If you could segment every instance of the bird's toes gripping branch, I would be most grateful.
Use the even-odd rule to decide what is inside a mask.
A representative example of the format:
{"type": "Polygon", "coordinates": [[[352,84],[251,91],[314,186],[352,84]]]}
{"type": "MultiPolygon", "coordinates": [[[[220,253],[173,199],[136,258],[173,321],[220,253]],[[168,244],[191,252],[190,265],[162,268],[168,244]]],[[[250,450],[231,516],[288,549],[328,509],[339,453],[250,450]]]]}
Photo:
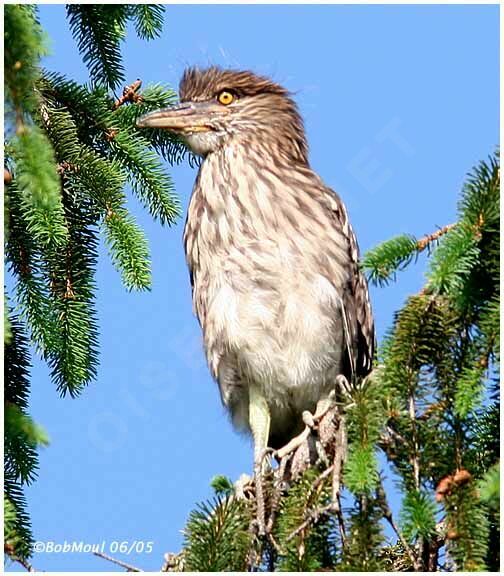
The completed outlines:
{"type": "MultiPolygon", "coordinates": [[[[304,410],[302,416],[305,427],[301,433],[292,439],[283,447],[275,451],[267,447],[270,422],[270,414],[265,398],[256,390],[250,390],[249,421],[254,440],[254,479],[248,478],[239,485],[239,492],[250,496],[252,489],[255,493],[257,534],[270,537],[281,496],[289,482],[298,479],[306,469],[315,464],[323,465],[327,473],[332,473],[333,482],[332,499],[334,510],[339,511],[341,476],[346,450],[346,433],[343,410],[336,400],[336,391],[332,391],[329,395],[318,402],[314,414],[304,410]],[[271,455],[280,464],[273,470],[271,463],[271,455]]],[[[337,379],[337,388],[339,395],[348,398],[350,394],[350,385],[345,377],[341,375],[337,379]]]]}

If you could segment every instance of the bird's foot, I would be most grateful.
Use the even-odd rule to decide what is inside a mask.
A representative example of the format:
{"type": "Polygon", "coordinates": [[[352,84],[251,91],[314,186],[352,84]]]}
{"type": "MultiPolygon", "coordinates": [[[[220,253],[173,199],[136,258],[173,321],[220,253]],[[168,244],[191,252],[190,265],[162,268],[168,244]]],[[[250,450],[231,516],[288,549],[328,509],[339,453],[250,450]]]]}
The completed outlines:
{"type": "Polygon", "coordinates": [[[283,447],[277,450],[274,454],[277,459],[281,460],[293,452],[298,448],[304,443],[306,442],[311,432],[311,426],[306,425],[304,430],[297,436],[293,438],[283,447]]]}
{"type": "Polygon", "coordinates": [[[337,409],[335,398],[335,391],[332,391],[329,396],[319,401],[313,414],[307,410],[302,413],[302,417],[305,427],[301,433],[292,439],[284,446],[275,452],[276,458],[280,461],[288,457],[292,454],[292,460],[290,469],[293,477],[297,477],[307,468],[315,463],[329,464],[330,459],[326,451],[327,446],[330,441],[330,435],[333,430],[332,422],[335,410],[337,409]]]}

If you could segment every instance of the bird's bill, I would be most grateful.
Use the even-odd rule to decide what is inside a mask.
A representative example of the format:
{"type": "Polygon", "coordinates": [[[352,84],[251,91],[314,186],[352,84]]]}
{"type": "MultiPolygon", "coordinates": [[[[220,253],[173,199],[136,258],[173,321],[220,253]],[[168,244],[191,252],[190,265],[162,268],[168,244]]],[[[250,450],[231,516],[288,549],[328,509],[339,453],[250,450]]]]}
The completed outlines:
{"type": "Polygon", "coordinates": [[[212,118],[218,114],[222,114],[222,105],[206,102],[187,102],[164,109],[148,113],[140,117],[136,123],[138,127],[144,128],[160,128],[176,132],[184,133],[195,132],[203,132],[212,130],[211,124],[212,118]]]}

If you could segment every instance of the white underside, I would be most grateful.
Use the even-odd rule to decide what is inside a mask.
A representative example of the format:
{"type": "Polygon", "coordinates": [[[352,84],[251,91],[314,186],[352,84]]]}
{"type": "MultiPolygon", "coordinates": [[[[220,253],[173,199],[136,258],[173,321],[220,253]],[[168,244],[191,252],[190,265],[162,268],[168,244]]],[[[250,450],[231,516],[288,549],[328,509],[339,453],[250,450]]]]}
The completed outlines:
{"type": "Polygon", "coordinates": [[[290,276],[290,286],[281,291],[282,297],[276,301],[272,295],[257,288],[248,293],[234,289],[231,285],[224,283],[215,291],[215,296],[208,309],[208,321],[214,326],[220,345],[215,348],[208,361],[217,368],[223,401],[231,410],[235,425],[241,428],[248,428],[248,394],[238,393],[238,403],[233,395],[232,375],[239,374],[246,387],[255,386],[265,398],[271,412],[272,420],[280,430],[288,424],[285,420],[301,414],[303,410],[313,410],[318,400],[328,395],[334,384],[341,365],[341,334],[335,333],[335,326],[341,325],[338,313],[338,295],[335,289],[325,277],[318,275],[301,290],[295,286],[295,276],[290,276]]]}

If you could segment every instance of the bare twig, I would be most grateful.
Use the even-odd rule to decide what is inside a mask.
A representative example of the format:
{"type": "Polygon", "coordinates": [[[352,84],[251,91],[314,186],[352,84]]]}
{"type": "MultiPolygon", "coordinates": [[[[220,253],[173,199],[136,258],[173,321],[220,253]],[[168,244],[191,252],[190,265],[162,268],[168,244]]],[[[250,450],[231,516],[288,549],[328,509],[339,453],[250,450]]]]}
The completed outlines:
{"type": "Polygon", "coordinates": [[[334,465],[335,464],[331,465],[320,474],[314,481],[310,489],[309,496],[310,494],[310,497],[313,492],[323,480],[333,473],[334,465]]]}
{"type": "Polygon", "coordinates": [[[342,545],[345,546],[346,540],[346,534],[343,516],[340,503],[341,474],[344,458],[346,443],[346,435],[345,422],[343,414],[339,414],[338,428],[335,435],[335,450],[332,477],[332,501],[338,520],[338,524],[342,545]]]}
{"type": "Polygon", "coordinates": [[[8,557],[14,562],[16,562],[22,566],[26,571],[31,572],[36,572],[36,569],[26,560],[17,556],[12,555],[8,554],[8,557]]]}
{"type": "Polygon", "coordinates": [[[398,528],[393,518],[393,516],[387,500],[385,491],[381,479],[377,491],[377,497],[385,518],[395,533],[401,543],[403,548],[407,554],[415,570],[421,570],[421,564],[414,552],[398,528]]]}
{"type": "Polygon", "coordinates": [[[326,515],[330,515],[336,511],[333,502],[321,508],[315,509],[309,512],[307,517],[305,521],[301,524],[286,537],[285,541],[288,542],[291,540],[304,530],[312,523],[317,521],[321,516],[326,515]]]}
{"type": "Polygon", "coordinates": [[[254,465],[255,494],[256,500],[258,530],[260,536],[264,536],[266,533],[265,504],[263,486],[263,461],[265,450],[256,461],[254,465]]]}
{"type": "Polygon", "coordinates": [[[336,501],[340,491],[341,472],[344,458],[345,444],[346,442],[345,425],[343,416],[340,413],[339,417],[338,428],[335,435],[335,449],[333,469],[333,480],[332,497],[334,503],[336,501]]]}
{"type": "Polygon", "coordinates": [[[413,475],[415,487],[418,491],[420,487],[420,475],[419,452],[418,440],[417,436],[416,417],[416,410],[415,399],[413,391],[411,391],[408,400],[408,406],[409,416],[411,423],[412,431],[413,447],[413,452],[411,458],[411,463],[413,467],[413,475]]]}
{"type": "Polygon", "coordinates": [[[398,528],[395,522],[391,513],[388,515],[384,514],[385,518],[388,522],[398,538],[411,561],[415,570],[420,570],[421,566],[413,551],[404,537],[398,528]]]}
{"type": "Polygon", "coordinates": [[[143,570],[119,560],[100,552],[93,552],[94,555],[98,557],[102,558],[110,562],[120,566],[124,568],[129,572],[142,572],[143,570]]]}
{"type": "Polygon", "coordinates": [[[130,85],[124,88],[122,96],[115,101],[113,108],[115,110],[122,105],[127,102],[137,102],[142,100],[142,96],[138,92],[139,88],[141,87],[142,81],[138,79],[130,85]]]}
{"type": "Polygon", "coordinates": [[[397,441],[401,444],[403,445],[407,445],[407,440],[395,430],[390,426],[386,426],[386,432],[397,441]]]}

